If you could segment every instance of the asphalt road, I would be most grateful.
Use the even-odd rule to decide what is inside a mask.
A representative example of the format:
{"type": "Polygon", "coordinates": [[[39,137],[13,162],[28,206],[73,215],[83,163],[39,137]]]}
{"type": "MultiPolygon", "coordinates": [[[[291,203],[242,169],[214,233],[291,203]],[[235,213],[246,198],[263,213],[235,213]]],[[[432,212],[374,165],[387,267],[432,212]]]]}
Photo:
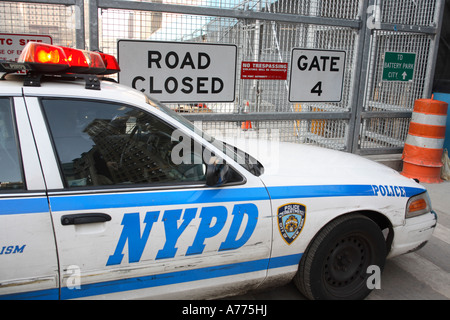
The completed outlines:
{"type": "MultiPolygon", "coordinates": [[[[429,192],[433,208],[438,213],[438,224],[431,239],[426,246],[415,252],[403,255],[387,260],[385,268],[381,278],[381,284],[380,289],[375,289],[366,299],[371,300],[450,300],[450,180],[439,184],[424,184],[429,192]]],[[[263,292],[256,292],[232,297],[228,299],[257,300],[305,300],[304,296],[298,292],[294,284],[290,282],[288,285],[263,292]]]]}

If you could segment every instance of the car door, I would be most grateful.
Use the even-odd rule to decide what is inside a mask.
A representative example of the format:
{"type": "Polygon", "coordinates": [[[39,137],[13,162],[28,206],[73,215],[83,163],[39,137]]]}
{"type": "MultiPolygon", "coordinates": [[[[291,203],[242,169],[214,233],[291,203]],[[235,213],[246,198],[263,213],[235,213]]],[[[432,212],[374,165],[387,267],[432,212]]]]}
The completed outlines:
{"type": "Polygon", "coordinates": [[[51,144],[57,155],[44,169],[45,176],[55,170],[61,173],[61,179],[48,189],[49,201],[55,230],[61,274],[61,298],[102,297],[117,298],[172,297],[206,297],[205,292],[214,295],[242,287],[251,288],[258,285],[266,276],[271,245],[271,221],[270,201],[266,190],[260,180],[230,160],[228,184],[220,187],[208,187],[205,183],[205,163],[204,156],[218,151],[187,130],[176,127],[176,123],[146,104],[142,108],[123,103],[67,98],[58,99],[27,97],[27,104],[35,109],[30,113],[34,127],[47,127],[51,137],[38,137],[39,152],[46,152],[51,144]],[[193,148],[180,151],[192,137],[193,148]]]}
{"type": "Polygon", "coordinates": [[[0,241],[0,299],[59,299],[58,269],[55,242],[43,177],[23,99],[18,91],[15,97],[2,95],[0,91],[0,241]]]}

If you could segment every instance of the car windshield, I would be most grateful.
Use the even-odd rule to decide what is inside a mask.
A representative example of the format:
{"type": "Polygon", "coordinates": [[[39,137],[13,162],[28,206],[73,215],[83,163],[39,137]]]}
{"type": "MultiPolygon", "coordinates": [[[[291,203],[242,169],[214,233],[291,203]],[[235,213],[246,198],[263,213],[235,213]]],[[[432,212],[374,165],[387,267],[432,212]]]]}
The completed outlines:
{"type": "Polygon", "coordinates": [[[193,123],[160,102],[151,98],[146,94],[146,101],[150,106],[154,107],[168,115],[176,120],[190,130],[200,135],[207,141],[223,152],[234,160],[244,168],[255,176],[259,176],[263,174],[264,168],[262,164],[256,159],[247,153],[231,145],[220,140],[216,139],[193,125],[193,123]]]}

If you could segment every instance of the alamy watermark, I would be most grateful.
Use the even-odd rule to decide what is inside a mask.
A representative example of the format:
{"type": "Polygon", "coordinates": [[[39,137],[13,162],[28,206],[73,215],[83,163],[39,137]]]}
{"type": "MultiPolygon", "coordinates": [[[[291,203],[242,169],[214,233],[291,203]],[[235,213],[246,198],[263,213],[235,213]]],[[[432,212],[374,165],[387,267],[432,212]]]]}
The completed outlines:
{"type": "Polygon", "coordinates": [[[66,287],[71,290],[76,289],[81,289],[81,268],[77,265],[69,265],[65,271],[68,276],[66,282],[66,287]]]}
{"type": "MultiPolygon", "coordinates": [[[[67,278],[66,283],[66,287],[71,290],[77,290],[81,289],[81,268],[77,265],[71,265],[65,270],[67,278]]],[[[376,289],[381,289],[381,268],[377,265],[370,265],[367,269],[366,273],[371,275],[366,279],[366,284],[367,288],[371,290],[376,289]]]]}
{"type": "Polygon", "coordinates": [[[241,165],[256,165],[260,160],[264,160],[264,165],[277,166],[279,161],[280,139],[280,133],[278,129],[260,129],[256,131],[246,131],[236,130],[232,132],[221,131],[215,132],[215,138],[211,138],[201,132],[196,132],[202,137],[209,141],[210,145],[206,147],[181,130],[177,129],[172,132],[171,140],[176,143],[171,151],[171,160],[175,165],[186,164],[201,164],[208,163],[213,156],[219,161],[215,163],[222,163],[224,159],[217,154],[219,152],[241,165]]]}
{"type": "Polygon", "coordinates": [[[370,275],[366,281],[367,288],[371,290],[376,289],[381,289],[381,270],[379,266],[375,265],[369,265],[367,269],[367,274],[371,274],[370,275]]]}

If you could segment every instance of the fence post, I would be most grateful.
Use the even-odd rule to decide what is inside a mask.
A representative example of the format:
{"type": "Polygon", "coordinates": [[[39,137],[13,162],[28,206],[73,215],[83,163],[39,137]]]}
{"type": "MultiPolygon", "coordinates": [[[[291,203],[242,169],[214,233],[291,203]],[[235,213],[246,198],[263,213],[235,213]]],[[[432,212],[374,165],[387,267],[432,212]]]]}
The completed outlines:
{"type": "Polygon", "coordinates": [[[433,81],[435,72],[436,62],[438,51],[442,26],[443,17],[445,9],[445,0],[436,0],[435,18],[434,19],[437,29],[432,41],[430,42],[432,43],[428,59],[428,65],[426,77],[429,81],[424,84],[423,98],[430,98],[432,93],[433,81]]]}
{"type": "Polygon", "coordinates": [[[360,14],[362,22],[356,51],[358,56],[355,67],[353,81],[353,92],[350,104],[351,106],[351,119],[349,120],[348,151],[352,153],[357,153],[358,149],[358,145],[361,123],[361,115],[364,102],[367,79],[368,64],[370,51],[370,39],[372,30],[367,25],[368,14],[367,13],[369,6],[374,5],[374,0],[363,0],[361,3],[360,14]]]}
{"type": "MultiPolygon", "coordinates": [[[[85,15],[84,4],[84,0],[75,0],[77,9],[75,10],[79,10],[78,14],[80,15],[76,16],[76,19],[79,19],[80,26],[81,27],[76,29],[76,47],[79,49],[85,49],[85,15]]],[[[74,13],[77,15],[77,12],[74,13]]]]}
{"type": "Polygon", "coordinates": [[[89,50],[96,51],[94,50],[99,50],[99,39],[98,32],[99,34],[98,25],[98,4],[97,0],[89,0],[89,25],[88,29],[89,35],[89,50]]]}

